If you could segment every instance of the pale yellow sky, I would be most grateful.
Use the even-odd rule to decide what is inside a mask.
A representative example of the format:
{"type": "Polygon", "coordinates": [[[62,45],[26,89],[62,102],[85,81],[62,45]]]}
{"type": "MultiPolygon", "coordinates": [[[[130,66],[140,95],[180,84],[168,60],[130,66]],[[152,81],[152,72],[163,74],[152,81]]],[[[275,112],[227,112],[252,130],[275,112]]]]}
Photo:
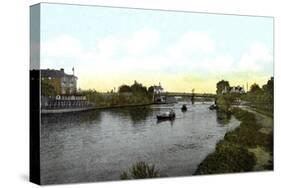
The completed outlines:
{"type": "MultiPolygon", "coordinates": [[[[203,75],[200,78],[200,75],[191,75],[189,76],[180,74],[178,75],[174,75],[154,74],[150,75],[138,73],[133,75],[124,75],[112,74],[107,76],[105,75],[97,75],[93,77],[82,76],[78,78],[78,87],[85,89],[94,89],[98,91],[103,92],[109,91],[115,88],[117,90],[120,85],[124,84],[128,85],[132,85],[135,80],[140,83],[147,87],[152,85],[156,85],[160,82],[165,91],[176,92],[191,92],[194,87],[195,92],[202,93],[216,93],[216,83],[221,80],[219,77],[212,76],[207,78],[203,75]]],[[[247,82],[250,89],[251,84],[256,83],[261,86],[266,83],[270,76],[251,75],[251,78],[247,80],[243,77],[234,77],[229,79],[223,78],[221,79],[228,80],[231,86],[244,86],[245,90],[247,89],[246,86],[247,82]]]]}

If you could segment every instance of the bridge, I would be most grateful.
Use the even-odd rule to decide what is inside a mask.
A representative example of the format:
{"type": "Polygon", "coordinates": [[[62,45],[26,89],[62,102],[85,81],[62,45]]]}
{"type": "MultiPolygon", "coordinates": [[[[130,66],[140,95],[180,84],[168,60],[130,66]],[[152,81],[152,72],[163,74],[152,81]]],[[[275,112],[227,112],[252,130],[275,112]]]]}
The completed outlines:
{"type": "Polygon", "coordinates": [[[197,97],[204,98],[215,98],[216,96],[216,94],[206,93],[193,93],[177,92],[168,92],[167,91],[166,96],[171,96],[172,98],[172,96],[176,97],[174,96],[179,97],[191,97],[193,96],[199,98],[197,97]]]}

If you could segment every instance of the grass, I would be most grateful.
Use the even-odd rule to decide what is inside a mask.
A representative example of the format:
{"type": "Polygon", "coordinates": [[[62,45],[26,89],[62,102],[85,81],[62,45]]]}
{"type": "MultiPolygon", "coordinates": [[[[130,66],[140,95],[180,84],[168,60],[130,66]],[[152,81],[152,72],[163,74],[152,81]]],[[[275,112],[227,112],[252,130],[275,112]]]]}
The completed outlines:
{"type": "Polygon", "coordinates": [[[250,106],[253,110],[262,114],[270,117],[273,118],[273,114],[274,116],[273,111],[273,107],[268,109],[265,109],[254,106],[250,106]]]}
{"type": "Polygon", "coordinates": [[[240,172],[244,172],[251,171],[256,163],[254,154],[248,152],[246,148],[241,146],[237,144],[226,141],[222,141],[217,144],[215,152],[209,155],[199,166],[195,174],[216,174],[221,173],[240,172]]]}
{"type": "MultiPolygon", "coordinates": [[[[259,147],[272,154],[273,152],[273,134],[268,135],[258,131],[262,127],[256,122],[255,115],[247,111],[243,110],[239,108],[233,108],[231,112],[241,123],[239,127],[232,131],[227,133],[222,141],[218,142],[215,151],[206,158],[198,167],[195,174],[206,174],[223,173],[244,172],[253,171],[257,161],[255,154],[250,150],[259,147]]],[[[262,167],[266,170],[272,170],[274,164],[269,162],[269,165],[262,167]]]]}
{"type": "Polygon", "coordinates": [[[124,172],[120,175],[120,179],[124,180],[133,179],[142,179],[151,178],[160,177],[160,174],[158,170],[156,170],[154,165],[150,165],[145,162],[141,161],[140,161],[136,163],[132,165],[132,166],[129,170],[124,172]]]}

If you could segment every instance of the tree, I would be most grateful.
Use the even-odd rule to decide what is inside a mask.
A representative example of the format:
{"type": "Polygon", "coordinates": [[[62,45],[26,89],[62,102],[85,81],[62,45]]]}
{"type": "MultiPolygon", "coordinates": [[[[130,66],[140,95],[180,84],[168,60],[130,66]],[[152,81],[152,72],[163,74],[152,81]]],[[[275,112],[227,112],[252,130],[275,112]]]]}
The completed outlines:
{"type": "Polygon", "coordinates": [[[56,96],[58,94],[55,89],[54,86],[47,82],[42,81],[41,84],[41,95],[44,96],[56,96]]]}
{"type": "Polygon", "coordinates": [[[269,81],[268,79],[268,81],[267,84],[263,85],[262,87],[264,91],[272,95],[274,90],[274,80],[272,76],[269,81]]]}
{"type": "Polygon", "coordinates": [[[143,84],[141,84],[136,81],[134,81],[134,83],[131,87],[132,92],[135,93],[147,93],[147,88],[143,86],[141,85],[143,84]]]}
{"type": "Polygon", "coordinates": [[[262,91],[262,90],[258,84],[254,83],[255,84],[251,85],[250,90],[251,93],[257,93],[262,91]]]}
{"type": "Polygon", "coordinates": [[[132,92],[132,90],[130,86],[126,85],[122,85],[119,87],[119,91],[117,92],[121,93],[132,92]]]}
{"type": "Polygon", "coordinates": [[[217,94],[221,94],[222,92],[225,88],[228,89],[229,87],[229,82],[224,80],[222,80],[218,82],[216,86],[217,90],[216,91],[217,94]]]}
{"type": "Polygon", "coordinates": [[[148,93],[152,94],[154,91],[154,86],[150,86],[148,89],[148,93]]]}

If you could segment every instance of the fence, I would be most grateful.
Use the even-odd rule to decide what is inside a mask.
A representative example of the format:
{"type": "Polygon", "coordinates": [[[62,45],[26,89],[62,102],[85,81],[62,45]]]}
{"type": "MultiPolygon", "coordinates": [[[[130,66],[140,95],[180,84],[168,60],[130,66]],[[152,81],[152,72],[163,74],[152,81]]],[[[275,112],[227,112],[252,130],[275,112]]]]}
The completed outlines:
{"type": "Polygon", "coordinates": [[[78,108],[84,108],[93,106],[93,104],[89,102],[86,98],[86,96],[59,96],[59,95],[55,97],[48,97],[42,96],[41,99],[41,108],[44,109],[61,109],[78,108]]]}

